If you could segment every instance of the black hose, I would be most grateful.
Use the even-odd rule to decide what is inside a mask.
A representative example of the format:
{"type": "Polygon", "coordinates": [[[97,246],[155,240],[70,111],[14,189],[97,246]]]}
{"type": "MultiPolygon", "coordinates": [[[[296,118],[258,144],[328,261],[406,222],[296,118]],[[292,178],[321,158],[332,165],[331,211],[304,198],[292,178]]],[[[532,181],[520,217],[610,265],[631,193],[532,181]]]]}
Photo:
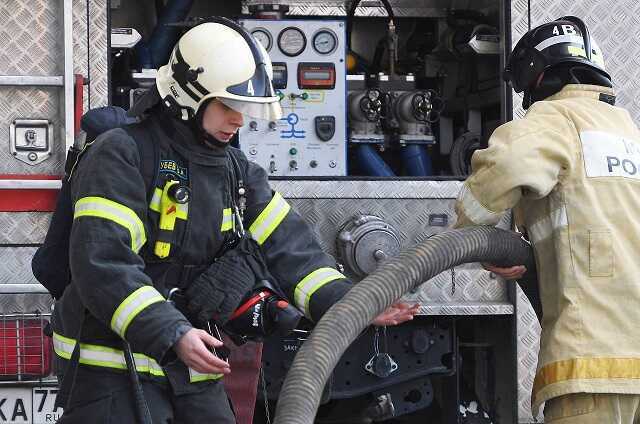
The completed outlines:
{"type": "Polygon", "coordinates": [[[339,359],[350,344],[370,323],[372,319],[407,292],[445,270],[464,263],[477,262],[488,262],[501,266],[533,263],[533,258],[531,246],[516,233],[486,226],[447,231],[434,236],[415,247],[407,250],[382,265],[372,274],[360,282],[326,313],[296,356],[292,366],[287,375],[280,394],[275,419],[275,424],[312,424],[327,380],[339,359]]]}
{"type": "Polygon", "coordinates": [[[125,360],[130,379],[136,417],[139,424],[153,424],[152,419],[137,372],[135,365],[135,361],[129,343],[123,340],[124,354],[125,360]]]}

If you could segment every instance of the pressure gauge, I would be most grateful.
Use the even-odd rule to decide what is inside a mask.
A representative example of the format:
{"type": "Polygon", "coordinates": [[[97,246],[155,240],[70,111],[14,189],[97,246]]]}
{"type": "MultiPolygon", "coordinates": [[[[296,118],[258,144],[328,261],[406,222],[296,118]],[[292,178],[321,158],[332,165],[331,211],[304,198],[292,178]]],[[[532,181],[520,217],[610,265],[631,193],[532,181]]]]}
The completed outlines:
{"type": "Polygon", "coordinates": [[[253,30],[252,29],[251,33],[255,39],[259,41],[261,45],[265,48],[266,51],[270,51],[272,44],[272,39],[271,35],[267,29],[261,28],[257,28],[253,30]]]}
{"type": "Polygon", "coordinates": [[[335,51],[338,45],[338,40],[336,35],[331,31],[327,29],[322,29],[315,34],[313,38],[313,47],[316,52],[320,54],[326,55],[331,53],[335,51]]]}
{"type": "Polygon", "coordinates": [[[306,47],[307,40],[303,32],[299,29],[295,27],[288,27],[281,31],[278,37],[278,45],[282,53],[290,57],[296,56],[303,52],[306,47]]]}

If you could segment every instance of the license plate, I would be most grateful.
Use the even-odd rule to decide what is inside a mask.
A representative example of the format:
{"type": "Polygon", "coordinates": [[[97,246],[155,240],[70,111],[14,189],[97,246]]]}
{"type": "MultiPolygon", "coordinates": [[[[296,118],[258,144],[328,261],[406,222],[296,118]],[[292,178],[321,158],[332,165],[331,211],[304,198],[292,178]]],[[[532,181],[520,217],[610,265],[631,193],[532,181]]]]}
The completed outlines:
{"type": "Polygon", "coordinates": [[[54,410],[54,405],[58,391],[58,387],[6,387],[0,386],[0,423],[5,424],[54,424],[62,415],[62,409],[54,410]]]}

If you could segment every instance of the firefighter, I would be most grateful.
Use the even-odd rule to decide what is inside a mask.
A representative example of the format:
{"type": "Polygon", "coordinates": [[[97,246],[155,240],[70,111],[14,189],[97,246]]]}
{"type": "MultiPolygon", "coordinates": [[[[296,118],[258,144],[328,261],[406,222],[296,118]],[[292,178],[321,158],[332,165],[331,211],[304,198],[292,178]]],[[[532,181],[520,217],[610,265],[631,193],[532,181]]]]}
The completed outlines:
{"type": "MultiPolygon", "coordinates": [[[[69,387],[69,399],[59,424],[98,422],[136,422],[136,407],[132,400],[126,357],[126,345],[130,346],[144,396],[154,423],[236,423],[220,377],[232,371],[227,361],[211,352],[222,347],[221,340],[203,329],[213,317],[222,328],[258,280],[262,262],[288,298],[308,319],[316,320],[350,288],[350,283],[335,267],[334,259],[323,253],[310,228],[282,197],[270,189],[265,171],[227,143],[243,124],[243,116],[277,121],[281,116],[278,96],[273,92],[271,63],[264,49],[240,26],[223,18],[214,18],[187,31],[176,44],[168,64],[159,69],[155,88],[145,98],[144,120],[136,125],[135,138],[147,137],[157,151],[153,164],[158,172],[151,190],[145,187],[144,162],[150,159],[141,153],[131,132],[118,128],[105,132],[90,145],[75,168],[71,185],[74,216],[70,242],[71,283],[55,306],[52,319],[54,346],[64,387],[69,387]],[[179,288],[183,303],[166,301],[179,288]]],[[[373,321],[379,325],[392,325],[411,319],[418,309],[405,304],[395,304],[373,321]]]]}
{"type": "MultiPolygon", "coordinates": [[[[489,138],[489,148],[475,152],[472,158],[472,173],[457,200],[458,226],[495,224],[512,207],[517,227],[525,229],[535,251],[543,313],[540,349],[532,396],[534,416],[543,402],[545,423],[640,423],[640,340],[637,335],[637,323],[640,319],[640,262],[636,257],[640,244],[640,228],[635,211],[640,209],[640,183],[639,179],[640,133],[626,110],[614,106],[615,99],[610,76],[605,70],[602,53],[581,19],[569,16],[542,25],[526,33],[516,45],[508,60],[504,75],[516,92],[523,92],[526,117],[500,126],[489,138]]],[[[488,265],[489,269],[507,278],[520,278],[525,267],[500,268],[488,265]]]]}

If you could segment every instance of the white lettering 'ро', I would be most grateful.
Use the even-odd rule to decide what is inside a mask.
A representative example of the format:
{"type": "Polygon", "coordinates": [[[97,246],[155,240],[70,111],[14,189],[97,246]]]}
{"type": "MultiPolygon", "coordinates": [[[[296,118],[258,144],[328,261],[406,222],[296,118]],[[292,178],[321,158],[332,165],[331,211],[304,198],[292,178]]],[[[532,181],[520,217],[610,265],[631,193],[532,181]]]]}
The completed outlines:
{"type": "Polygon", "coordinates": [[[640,180],[640,141],[623,137],[619,135],[598,131],[585,131],[580,133],[580,138],[582,146],[585,170],[587,177],[625,177],[640,180]]]}

